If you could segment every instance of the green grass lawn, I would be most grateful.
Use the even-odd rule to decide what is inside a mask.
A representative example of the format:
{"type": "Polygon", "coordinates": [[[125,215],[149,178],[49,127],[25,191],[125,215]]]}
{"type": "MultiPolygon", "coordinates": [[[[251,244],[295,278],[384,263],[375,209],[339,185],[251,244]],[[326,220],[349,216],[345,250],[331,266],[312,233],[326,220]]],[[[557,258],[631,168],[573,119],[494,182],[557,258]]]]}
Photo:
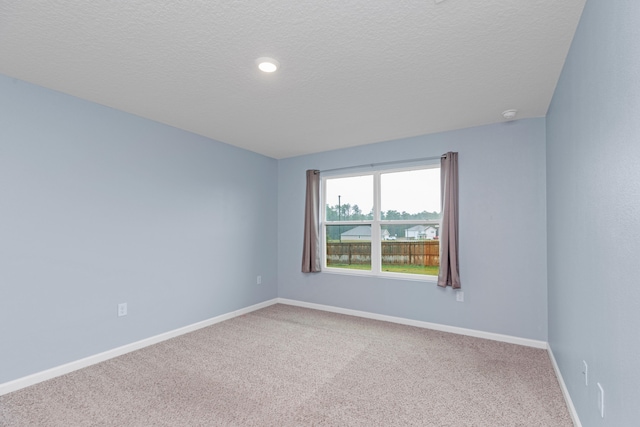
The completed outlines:
{"type": "MultiPolygon", "coordinates": [[[[439,271],[439,266],[400,265],[388,265],[382,264],[382,270],[386,272],[392,272],[412,274],[433,275],[437,276],[439,271]]],[[[370,264],[332,264],[328,267],[337,268],[342,268],[358,270],[371,270],[370,264]]]]}
{"type": "Polygon", "coordinates": [[[388,265],[382,264],[382,271],[414,274],[433,275],[437,276],[439,272],[439,266],[431,266],[409,265],[388,265]]]}
{"type": "Polygon", "coordinates": [[[369,264],[331,264],[327,266],[333,268],[341,268],[359,270],[371,270],[371,265],[369,264]]]}

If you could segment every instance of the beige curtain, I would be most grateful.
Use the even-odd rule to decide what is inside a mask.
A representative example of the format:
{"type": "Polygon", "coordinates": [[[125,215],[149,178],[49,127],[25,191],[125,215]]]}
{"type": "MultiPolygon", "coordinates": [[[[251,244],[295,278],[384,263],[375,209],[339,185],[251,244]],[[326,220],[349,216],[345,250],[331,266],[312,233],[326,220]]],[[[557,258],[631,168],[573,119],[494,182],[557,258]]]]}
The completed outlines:
{"type": "Polygon", "coordinates": [[[441,187],[442,209],[442,218],[440,228],[440,266],[437,286],[445,287],[450,286],[455,289],[461,288],[459,273],[458,240],[458,153],[453,152],[449,152],[441,157],[441,187]]]}
{"type": "Polygon", "coordinates": [[[305,206],[304,229],[303,255],[302,258],[302,272],[306,273],[313,272],[319,272],[321,263],[320,255],[319,234],[319,216],[320,212],[319,207],[319,194],[320,170],[306,170],[306,193],[305,206]]]}

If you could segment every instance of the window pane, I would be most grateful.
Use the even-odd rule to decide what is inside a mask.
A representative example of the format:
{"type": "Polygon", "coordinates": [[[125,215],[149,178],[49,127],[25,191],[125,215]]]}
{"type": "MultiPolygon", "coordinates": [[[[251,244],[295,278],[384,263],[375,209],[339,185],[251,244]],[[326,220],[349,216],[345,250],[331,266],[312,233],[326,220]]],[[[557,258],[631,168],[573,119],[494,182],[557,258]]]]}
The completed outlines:
{"type": "Polygon", "coordinates": [[[373,175],[362,176],[328,179],[325,181],[326,189],[326,195],[325,204],[327,221],[351,221],[368,220],[373,219],[373,175]]]}
{"type": "Polygon", "coordinates": [[[324,224],[326,251],[324,255],[326,266],[354,272],[359,270],[377,274],[384,272],[437,276],[439,268],[439,239],[440,199],[440,169],[435,165],[426,169],[417,169],[371,172],[359,176],[327,177],[323,179],[323,203],[325,207],[324,220],[333,224],[324,224]]]}
{"type": "Polygon", "coordinates": [[[326,227],[326,259],[327,267],[363,270],[371,270],[371,225],[363,225],[359,226],[347,225],[330,225],[326,227]]]}
{"type": "Polygon", "coordinates": [[[381,220],[402,220],[427,219],[434,220],[439,219],[441,206],[440,199],[440,168],[435,168],[388,173],[381,174],[381,220]]]}
{"type": "Polygon", "coordinates": [[[382,271],[400,273],[430,275],[438,275],[439,269],[439,243],[437,226],[433,225],[382,225],[381,230],[381,240],[382,271]]]}

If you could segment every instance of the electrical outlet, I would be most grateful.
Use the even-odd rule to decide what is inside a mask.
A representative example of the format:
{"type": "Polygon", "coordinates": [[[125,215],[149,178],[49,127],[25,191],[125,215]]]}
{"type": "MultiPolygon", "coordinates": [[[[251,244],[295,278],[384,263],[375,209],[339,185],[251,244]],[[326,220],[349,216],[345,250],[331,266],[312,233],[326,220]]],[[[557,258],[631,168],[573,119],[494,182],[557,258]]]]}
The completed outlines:
{"type": "Polygon", "coordinates": [[[456,291],[456,301],[459,302],[464,302],[464,292],[462,291],[456,291]]]}
{"type": "Polygon", "coordinates": [[[597,383],[598,389],[598,409],[602,418],[604,418],[604,392],[603,388],[600,383],[597,383]]]}
{"type": "Polygon", "coordinates": [[[584,376],[585,386],[588,386],[588,366],[586,362],[586,361],[583,360],[583,372],[582,372],[584,376]]]}
{"type": "Polygon", "coordinates": [[[118,317],[125,316],[127,315],[127,303],[122,303],[118,304],[118,317]]]}
{"type": "Polygon", "coordinates": [[[257,278],[256,282],[258,285],[262,283],[262,279],[260,275],[258,275],[257,278]]]}

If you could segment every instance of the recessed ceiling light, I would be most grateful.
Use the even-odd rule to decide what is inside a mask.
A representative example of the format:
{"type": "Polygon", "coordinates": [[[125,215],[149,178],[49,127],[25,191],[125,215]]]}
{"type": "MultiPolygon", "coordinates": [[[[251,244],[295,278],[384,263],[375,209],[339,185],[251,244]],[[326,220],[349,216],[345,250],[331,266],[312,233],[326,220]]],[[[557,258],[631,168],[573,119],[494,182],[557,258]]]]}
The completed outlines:
{"type": "Polygon", "coordinates": [[[508,120],[511,120],[515,118],[517,114],[517,110],[515,109],[508,109],[510,110],[505,110],[502,114],[503,117],[508,120]]]}
{"type": "Polygon", "coordinates": [[[275,71],[279,68],[280,65],[278,61],[272,58],[265,57],[261,57],[256,60],[257,65],[260,70],[267,73],[271,73],[275,71]]]}

